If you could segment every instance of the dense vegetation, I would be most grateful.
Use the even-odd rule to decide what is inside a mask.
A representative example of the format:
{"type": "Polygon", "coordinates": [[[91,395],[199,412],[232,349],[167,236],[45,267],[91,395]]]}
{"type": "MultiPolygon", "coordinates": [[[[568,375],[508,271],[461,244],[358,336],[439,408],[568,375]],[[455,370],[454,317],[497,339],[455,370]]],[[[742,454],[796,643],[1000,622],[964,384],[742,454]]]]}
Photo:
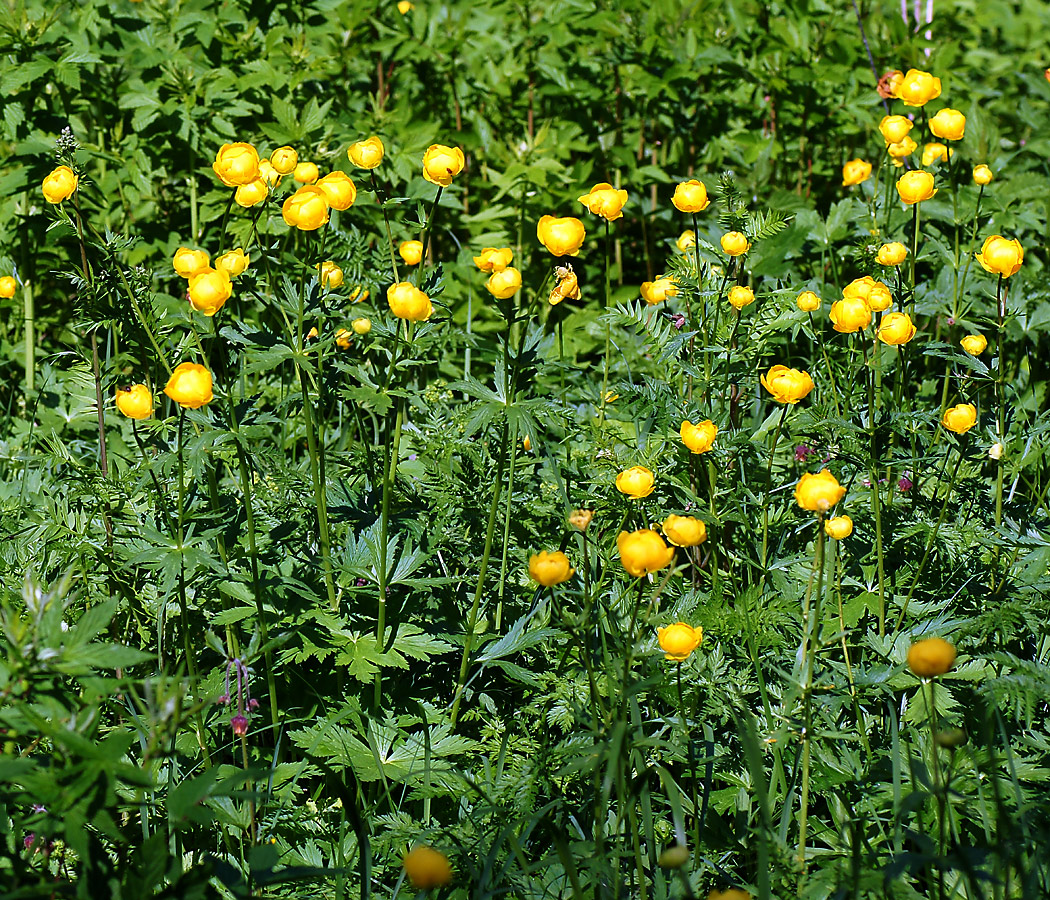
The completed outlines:
{"type": "Polygon", "coordinates": [[[0,172],[0,626],[0,895],[20,898],[383,897],[421,893],[450,898],[1024,898],[1049,895],[1050,504],[1047,251],[1050,240],[1050,8],[1033,2],[870,7],[850,3],[440,4],[130,2],[59,5],[19,0],[0,9],[3,168],[0,172]]]}

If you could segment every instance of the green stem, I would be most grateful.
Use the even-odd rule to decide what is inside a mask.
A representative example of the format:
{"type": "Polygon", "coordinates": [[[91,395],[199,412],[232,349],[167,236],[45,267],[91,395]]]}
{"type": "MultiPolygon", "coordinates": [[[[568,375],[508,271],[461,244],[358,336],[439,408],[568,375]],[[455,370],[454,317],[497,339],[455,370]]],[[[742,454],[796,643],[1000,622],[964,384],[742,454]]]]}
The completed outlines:
{"type": "Polygon", "coordinates": [[[503,531],[501,564],[499,582],[497,607],[495,619],[495,629],[498,633],[501,629],[503,602],[508,561],[509,540],[516,462],[518,449],[517,430],[517,420],[515,419],[511,427],[511,431],[509,440],[510,456],[507,497],[503,531]]]}
{"type": "Polygon", "coordinates": [[[763,521],[762,546],[762,567],[759,584],[759,591],[760,595],[768,574],[768,546],[769,524],[769,502],[772,489],[771,476],[775,455],[782,428],[792,404],[785,403],[782,408],[782,412],[777,424],[767,466],[765,490],[762,507],[763,521]]]}
{"type": "Polygon", "coordinates": [[[918,248],[918,243],[920,220],[920,209],[921,203],[916,202],[913,206],[913,229],[910,268],[911,284],[910,313],[914,318],[917,285],[916,284],[916,260],[918,248]]]}
{"type": "MultiPolygon", "coordinates": [[[[392,233],[388,214],[386,206],[386,198],[381,195],[374,168],[370,172],[373,190],[377,200],[380,204],[385,224],[392,267],[395,282],[400,282],[392,233]]],[[[425,254],[421,261],[421,267],[425,262],[425,254]]]]}
{"type": "MultiPolygon", "coordinates": [[[[395,399],[395,418],[394,427],[386,446],[380,526],[379,569],[379,590],[376,641],[377,652],[382,652],[385,640],[385,633],[389,568],[388,544],[389,538],[390,504],[399,461],[401,436],[404,422],[404,408],[401,396],[395,399]]],[[[377,668],[374,678],[374,702],[376,710],[380,708],[382,696],[381,666],[377,668]]]]}
{"type": "MultiPolygon", "coordinates": [[[[602,387],[599,412],[599,422],[604,422],[607,399],[610,368],[611,342],[611,325],[606,321],[605,330],[605,342],[602,387]]],[[[607,310],[611,303],[610,258],[610,247],[611,233],[610,222],[605,220],[605,248],[604,271],[605,303],[607,310]]]]}

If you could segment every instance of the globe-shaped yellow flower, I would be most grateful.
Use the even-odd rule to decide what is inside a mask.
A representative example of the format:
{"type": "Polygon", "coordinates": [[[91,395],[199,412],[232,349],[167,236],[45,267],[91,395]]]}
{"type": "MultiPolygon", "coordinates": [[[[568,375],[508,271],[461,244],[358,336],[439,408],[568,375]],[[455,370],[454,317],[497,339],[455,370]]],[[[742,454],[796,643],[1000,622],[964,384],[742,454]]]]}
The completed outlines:
{"type": "Polygon", "coordinates": [[[210,256],[204,251],[184,247],[180,247],[173,256],[173,267],[177,274],[187,280],[199,272],[206,270],[210,267],[210,256]]]}
{"type": "Polygon", "coordinates": [[[245,272],[250,262],[250,257],[241,246],[218,257],[215,262],[215,268],[226,272],[231,278],[239,276],[245,272]]]}
{"type": "Polygon", "coordinates": [[[946,409],[942,418],[942,426],[957,434],[964,434],[976,425],[977,419],[977,410],[973,404],[965,403],[946,409]]]}
{"type": "Polygon", "coordinates": [[[916,335],[916,328],[910,317],[906,313],[893,312],[885,314],[882,318],[877,333],[878,339],[887,345],[898,346],[908,343],[916,335]]]}
{"type": "Polygon", "coordinates": [[[746,286],[736,285],[729,290],[727,299],[731,306],[739,311],[754,302],[755,296],[751,288],[746,286]]]}
{"type": "Polygon", "coordinates": [[[522,283],[522,274],[516,267],[508,266],[500,271],[492,273],[486,283],[486,289],[496,298],[501,300],[510,298],[520,290],[522,283]]]}
{"type": "Polygon", "coordinates": [[[62,165],[51,171],[45,178],[42,184],[42,191],[46,200],[52,204],[58,204],[69,198],[76,191],[79,179],[76,173],[69,166],[62,165]]]}
{"type": "Polygon", "coordinates": [[[429,318],[433,310],[431,301],[427,294],[408,282],[399,282],[389,287],[387,291],[387,299],[390,310],[396,317],[412,321],[423,321],[429,318]]]}
{"type": "Polygon", "coordinates": [[[485,247],[479,256],[473,257],[473,261],[479,270],[485,273],[489,273],[501,271],[509,266],[513,259],[513,251],[510,247],[500,248],[485,247]]]}
{"type": "Polygon", "coordinates": [[[622,209],[628,198],[627,190],[616,190],[611,184],[603,182],[595,185],[590,192],[578,198],[589,211],[604,218],[608,221],[614,221],[622,217],[622,209]]]}
{"type": "Polygon", "coordinates": [[[465,158],[462,150],[458,147],[449,147],[444,145],[434,144],[425,151],[423,159],[423,175],[426,180],[442,187],[448,187],[452,182],[453,178],[461,172],[465,163],[465,158]]]}
{"type": "Polygon", "coordinates": [[[405,263],[409,266],[414,266],[419,264],[422,260],[423,248],[423,243],[418,240],[409,240],[401,243],[398,248],[398,252],[405,263]]]}
{"type": "Polygon", "coordinates": [[[322,190],[331,209],[342,211],[350,208],[356,200],[357,190],[353,182],[346,173],[336,170],[328,174],[316,181],[316,186],[322,190]]]}
{"type": "Polygon", "coordinates": [[[128,387],[118,388],[115,397],[116,406],[121,413],[127,417],[137,420],[148,418],[153,414],[153,397],[148,387],[140,383],[128,387]]]}
{"type": "Polygon", "coordinates": [[[347,154],[349,159],[356,167],[370,170],[376,168],[381,162],[384,156],[385,150],[382,140],[377,136],[373,136],[365,140],[354,143],[348,149],[347,154]]]}
{"type": "Polygon", "coordinates": [[[710,420],[705,420],[695,425],[687,420],[682,422],[680,429],[680,436],[685,446],[693,453],[699,454],[707,452],[712,449],[718,430],[717,426],[710,420]]]}
{"type": "Polygon", "coordinates": [[[905,173],[896,183],[896,187],[901,200],[907,205],[911,205],[931,199],[937,192],[932,174],[919,170],[912,170],[905,173]]]}
{"type": "Polygon", "coordinates": [[[879,129],[887,145],[898,143],[904,139],[909,133],[913,127],[913,122],[905,116],[899,115],[886,115],[880,122],[879,129]]]}
{"type": "Polygon", "coordinates": [[[671,278],[662,276],[652,281],[642,282],[639,293],[648,305],[656,305],[678,294],[678,284],[671,278]]]}
{"type": "Polygon", "coordinates": [[[289,146],[284,146],[274,150],[270,155],[269,162],[275,172],[281,176],[291,174],[295,169],[299,161],[297,151],[293,148],[289,146]]]}
{"type": "Polygon", "coordinates": [[[887,153],[895,160],[900,160],[914,153],[917,148],[917,144],[911,137],[906,135],[901,141],[893,143],[887,145],[887,153]]]}
{"type": "Polygon", "coordinates": [[[701,644],[703,635],[702,628],[694,628],[686,623],[677,622],[673,624],[657,630],[658,642],[667,660],[680,662],[686,660],[701,644]]]}
{"type": "Polygon", "coordinates": [[[0,279],[0,298],[7,299],[14,297],[17,289],[17,280],[12,276],[2,276],[0,279]]]}
{"type": "Polygon", "coordinates": [[[363,336],[371,332],[372,324],[370,319],[363,317],[352,320],[351,327],[355,334],[363,336]]]}
{"type": "Polygon", "coordinates": [[[827,469],[823,469],[820,473],[804,473],[795,487],[795,496],[796,502],[801,508],[822,514],[826,512],[842,500],[846,493],[845,489],[827,469]]]}
{"type": "Polygon", "coordinates": [[[300,188],[287,198],[282,205],[282,216],[287,225],[306,231],[313,231],[319,229],[328,222],[328,202],[325,192],[320,188],[314,185],[308,185],[300,188]]]}
{"type": "Polygon", "coordinates": [[[690,516],[682,516],[671,514],[665,520],[663,524],[663,532],[668,541],[675,546],[684,547],[696,546],[707,540],[706,524],[700,519],[690,516]]]}
{"type": "Polygon", "coordinates": [[[931,678],[945,674],[953,667],[957,656],[955,647],[943,638],[933,637],[914,642],[908,651],[907,660],[908,666],[914,674],[920,678],[931,678]]]}
{"type": "Polygon", "coordinates": [[[164,390],[165,394],[177,404],[186,408],[196,409],[210,402],[213,398],[213,382],[211,374],[204,366],[190,362],[185,362],[178,365],[172,373],[164,390]]]}
{"type": "Polygon", "coordinates": [[[337,289],[343,285],[344,281],[344,274],[341,268],[332,260],[327,260],[317,265],[319,280],[323,286],[331,290],[337,289]]]}
{"type": "Polygon", "coordinates": [[[985,164],[980,164],[973,168],[972,176],[975,183],[980,186],[985,186],[993,181],[994,175],[990,167],[985,164]]]}
{"type": "Polygon", "coordinates": [[[452,870],[448,859],[444,854],[428,846],[421,845],[414,848],[403,857],[403,867],[409,881],[416,890],[429,890],[447,885],[452,880],[452,870]]]}
{"type": "Polygon", "coordinates": [[[675,552],[674,547],[668,547],[658,533],[650,529],[640,529],[634,532],[621,532],[616,540],[623,568],[633,577],[642,577],[667,566],[673,561],[675,552]]]}
{"type": "Polygon", "coordinates": [[[813,312],[820,309],[822,302],[820,297],[814,292],[810,290],[806,290],[801,292],[796,299],[796,305],[801,311],[808,312],[813,312]]]}
{"type": "Polygon", "coordinates": [[[939,142],[931,142],[924,145],[922,156],[922,166],[929,167],[936,162],[948,162],[953,152],[944,144],[939,142]]]}
{"type": "Polygon", "coordinates": [[[1008,240],[999,235],[992,235],[985,240],[981,251],[975,255],[976,259],[986,271],[1006,277],[1010,277],[1018,272],[1024,260],[1024,252],[1018,240],[1008,240]]]}
{"type": "Polygon", "coordinates": [[[723,235],[720,240],[721,247],[726,254],[731,257],[735,257],[745,254],[750,249],[751,244],[743,233],[735,231],[731,231],[723,235]]]}
{"type": "Polygon", "coordinates": [[[826,535],[835,539],[841,540],[849,536],[853,530],[853,524],[852,520],[849,516],[843,515],[827,519],[824,524],[824,530],[826,535]]]}
{"type": "Polygon", "coordinates": [[[682,231],[676,241],[676,246],[679,251],[684,253],[696,247],[697,241],[695,231],[691,229],[687,229],[682,231]]]}
{"type": "Polygon", "coordinates": [[[680,211],[688,213],[696,213],[705,210],[709,204],[708,193],[705,185],[696,178],[677,184],[672,197],[672,204],[680,211]]]}
{"type": "Polygon", "coordinates": [[[842,183],[844,187],[854,186],[865,181],[871,176],[872,166],[868,161],[857,158],[847,162],[843,167],[842,172],[843,179],[842,183]]]}
{"type": "Polygon", "coordinates": [[[586,234],[583,223],[579,219],[572,217],[555,217],[545,214],[537,224],[537,237],[541,244],[553,255],[557,257],[578,255],[584,241],[586,234]]]}
{"type": "Polygon", "coordinates": [[[232,284],[229,274],[223,269],[213,269],[209,268],[195,274],[189,279],[188,292],[189,300],[192,307],[206,316],[212,317],[221,309],[232,294],[232,284]]]}
{"type": "Polygon", "coordinates": [[[238,142],[223,145],[217,153],[212,168],[223,184],[230,188],[248,184],[259,176],[259,158],[256,149],[250,144],[242,142],[238,142]]]}
{"type": "Polygon", "coordinates": [[[622,493],[633,499],[640,499],[648,496],[653,492],[655,484],[655,476],[651,470],[642,466],[633,466],[619,473],[615,481],[617,489],[622,493]]]}
{"type": "Polygon", "coordinates": [[[976,357],[983,353],[986,348],[988,343],[986,338],[982,335],[978,334],[972,334],[966,336],[961,339],[960,343],[965,352],[976,357]]]}
{"type": "Polygon", "coordinates": [[[883,245],[879,250],[877,256],[877,262],[881,265],[888,267],[894,267],[899,265],[906,259],[908,251],[902,242],[892,242],[883,245]]]}
{"type": "Polygon", "coordinates": [[[305,185],[311,185],[317,182],[320,175],[319,168],[315,163],[307,161],[300,161],[294,168],[292,175],[294,180],[300,184],[305,185]]]}
{"type": "Polygon", "coordinates": [[[949,108],[943,108],[930,118],[929,127],[932,134],[941,139],[956,141],[961,140],[965,133],[966,118],[960,111],[949,108]]]}
{"type": "Polygon", "coordinates": [[[807,372],[777,364],[773,366],[768,372],[760,377],[760,382],[778,403],[795,405],[813,390],[814,384],[811,377],[807,372]]]}
{"type": "Polygon", "coordinates": [[[832,304],[829,314],[834,330],[840,333],[853,333],[867,328],[871,321],[872,315],[867,303],[862,299],[846,297],[832,304]]]}
{"type": "Polygon", "coordinates": [[[920,107],[941,95],[941,82],[939,78],[921,70],[909,69],[902,80],[899,90],[899,96],[906,106],[920,107]]]}
{"type": "Polygon", "coordinates": [[[540,553],[530,556],[528,568],[530,577],[544,587],[552,587],[566,581],[571,578],[575,571],[571,566],[566,555],[560,551],[541,551],[540,553]]]}
{"type": "Polygon", "coordinates": [[[242,207],[250,208],[264,201],[269,195],[269,186],[266,180],[260,176],[248,183],[237,187],[235,193],[235,202],[242,207]]]}

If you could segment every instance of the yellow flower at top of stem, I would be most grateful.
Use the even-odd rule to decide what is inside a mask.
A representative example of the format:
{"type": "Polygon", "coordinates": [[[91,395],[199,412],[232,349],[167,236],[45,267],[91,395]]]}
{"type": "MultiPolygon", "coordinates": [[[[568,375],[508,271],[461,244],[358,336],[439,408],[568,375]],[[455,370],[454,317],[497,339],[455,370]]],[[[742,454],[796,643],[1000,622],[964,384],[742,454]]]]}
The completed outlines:
{"type": "Polygon", "coordinates": [[[680,435],[684,445],[693,453],[698,454],[707,452],[712,449],[718,430],[717,426],[709,419],[694,425],[688,420],[682,422],[680,429],[680,435]]]}
{"type": "Polygon", "coordinates": [[[920,678],[930,678],[945,674],[953,667],[957,656],[955,647],[943,638],[933,637],[917,641],[911,645],[907,655],[907,663],[912,672],[920,678]]]}
{"type": "Polygon", "coordinates": [[[879,129],[887,145],[899,143],[910,133],[914,123],[906,117],[901,115],[886,115],[880,122],[879,129]]]}
{"type": "Polygon", "coordinates": [[[1018,240],[1008,240],[999,235],[992,235],[985,240],[981,250],[974,256],[986,271],[1007,278],[1017,273],[1023,264],[1024,252],[1018,240]]]}
{"type": "Polygon", "coordinates": [[[400,282],[390,286],[387,291],[388,306],[395,317],[412,321],[423,321],[429,318],[433,310],[431,301],[427,294],[409,282],[400,282]]]}
{"type": "Polygon", "coordinates": [[[260,176],[245,184],[237,187],[235,193],[235,202],[245,208],[250,208],[265,200],[269,194],[268,182],[264,177],[260,176]]]}
{"type": "Polygon", "coordinates": [[[931,199],[937,192],[933,175],[927,172],[919,170],[909,170],[897,181],[896,186],[900,198],[905,204],[910,205],[931,199]]]}
{"type": "Polygon", "coordinates": [[[691,180],[677,184],[672,197],[672,204],[680,211],[688,213],[696,213],[705,210],[710,204],[706,187],[702,182],[696,179],[691,180]]]}
{"type": "Polygon", "coordinates": [[[678,284],[671,278],[664,275],[655,280],[642,283],[640,289],[641,297],[650,305],[656,305],[678,294],[678,284]]]}
{"type": "Polygon", "coordinates": [[[961,339],[960,343],[965,352],[976,357],[983,353],[986,348],[988,343],[986,338],[980,334],[973,334],[965,336],[961,339]]]}
{"type": "Polygon", "coordinates": [[[300,188],[286,198],[282,206],[282,216],[287,225],[306,231],[317,230],[328,222],[329,218],[328,211],[329,207],[325,192],[320,188],[314,185],[308,185],[300,188]]]}
{"type": "Polygon", "coordinates": [[[796,305],[801,311],[808,312],[813,312],[819,310],[822,302],[820,297],[814,292],[810,290],[806,290],[801,292],[796,299],[796,305]]]}
{"type": "Polygon", "coordinates": [[[669,565],[674,558],[675,552],[674,547],[668,547],[661,536],[651,529],[640,529],[633,532],[620,532],[617,538],[617,545],[623,567],[633,577],[642,577],[669,565]]]}
{"type": "Polygon", "coordinates": [[[994,178],[994,174],[990,167],[985,164],[980,164],[973,168],[972,176],[975,183],[980,186],[985,186],[992,182],[994,178]]]}
{"type": "Polygon", "coordinates": [[[241,246],[218,257],[215,262],[215,268],[225,271],[232,278],[240,276],[246,270],[250,263],[250,257],[241,246]]]}
{"type": "Polygon", "coordinates": [[[324,193],[330,208],[340,211],[344,211],[352,206],[356,200],[357,190],[353,182],[346,173],[336,170],[317,180],[316,184],[324,193]]]}
{"type": "Polygon", "coordinates": [[[877,333],[878,339],[887,345],[898,346],[908,343],[916,334],[916,327],[907,313],[891,312],[882,317],[877,333]]]}
{"type": "Polygon", "coordinates": [[[872,169],[872,165],[868,162],[859,158],[856,158],[844,164],[842,170],[842,185],[845,187],[853,186],[864,182],[870,177],[872,169]]]}
{"type": "Polygon", "coordinates": [[[452,182],[453,178],[461,172],[465,164],[465,159],[462,149],[438,144],[433,144],[425,151],[422,162],[424,179],[443,188],[449,186],[452,182]]]}
{"type": "Polygon", "coordinates": [[[578,200],[592,213],[600,216],[611,222],[622,217],[622,209],[628,198],[627,190],[613,188],[611,184],[603,182],[594,185],[588,193],[579,197],[578,200]]]}
{"type": "Polygon", "coordinates": [[[927,102],[940,96],[941,92],[941,82],[939,78],[929,73],[915,69],[909,69],[905,74],[899,88],[899,96],[906,106],[919,107],[924,106],[927,102]]]}
{"type": "Polygon", "coordinates": [[[242,142],[238,142],[223,145],[217,153],[212,166],[214,172],[226,187],[236,187],[248,184],[259,176],[259,158],[256,149],[250,144],[242,142]]]}
{"type": "Polygon", "coordinates": [[[687,229],[682,231],[676,241],[676,246],[679,251],[684,253],[696,247],[697,241],[695,231],[691,229],[687,229]]]}
{"type": "Polygon", "coordinates": [[[528,567],[530,577],[544,587],[553,587],[571,578],[575,571],[572,567],[565,553],[558,551],[543,551],[530,556],[528,567]]]}
{"type": "Polygon", "coordinates": [[[452,880],[452,870],[448,858],[442,853],[428,846],[420,845],[410,850],[403,858],[403,867],[409,881],[416,890],[423,891],[446,885],[452,880]]]}
{"type": "Polygon", "coordinates": [[[877,256],[877,261],[880,265],[888,267],[894,267],[903,263],[907,256],[908,252],[904,244],[900,242],[890,242],[882,246],[879,250],[877,256]]]}
{"type": "Polygon", "coordinates": [[[655,479],[654,473],[646,467],[640,466],[633,466],[619,473],[616,478],[615,483],[618,490],[632,499],[641,499],[650,495],[654,491],[655,479]]]}
{"type": "Polygon", "coordinates": [[[856,297],[846,297],[832,304],[829,314],[834,330],[840,333],[853,333],[865,329],[871,323],[872,313],[866,301],[856,297]]]}
{"type": "Polygon", "coordinates": [[[199,272],[210,268],[210,255],[202,250],[196,250],[185,247],[180,247],[173,256],[173,267],[176,273],[184,279],[188,279],[199,272]]]}
{"type": "Polygon", "coordinates": [[[583,223],[576,217],[556,217],[548,215],[543,215],[537,224],[537,237],[541,244],[553,255],[557,257],[578,255],[586,236],[586,232],[583,223]]]}
{"type": "Polygon", "coordinates": [[[739,256],[748,252],[751,248],[751,244],[743,233],[736,231],[730,231],[723,235],[720,240],[721,247],[726,254],[731,257],[739,256]]]}
{"type": "Polygon", "coordinates": [[[837,540],[841,540],[849,536],[853,530],[853,523],[851,518],[845,515],[828,518],[824,524],[824,530],[826,535],[837,540]]]}
{"type": "Polygon", "coordinates": [[[197,409],[213,400],[213,381],[210,372],[202,365],[190,362],[183,362],[174,369],[164,390],[165,394],[176,403],[185,408],[197,409]]]}
{"type": "Polygon", "coordinates": [[[318,179],[320,174],[318,166],[315,163],[307,161],[299,161],[293,169],[293,179],[297,182],[304,185],[310,185],[315,183],[318,179]]]}
{"type": "Polygon", "coordinates": [[[52,170],[45,178],[42,184],[42,192],[46,200],[52,204],[58,204],[69,198],[78,189],[79,177],[69,166],[61,165],[52,170]]]}
{"type": "Polygon", "coordinates": [[[334,290],[342,286],[344,282],[344,274],[341,268],[332,260],[327,260],[317,264],[318,276],[319,280],[324,287],[334,290]]]}
{"type": "Polygon", "coordinates": [[[965,130],[966,118],[960,111],[949,108],[943,108],[930,118],[929,127],[932,134],[943,140],[957,141],[963,138],[965,130]]]}
{"type": "Polygon", "coordinates": [[[822,515],[842,500],[845,495],[846,491],[827,468],[818,473],[806,473],[802,475],[796,486],[794,494],[797,504],[802,508],[822,515]]]}
{"type": "Polygon", "coordinates": [[[385,149],[382,140],[377,136],[373,136],[363,141],[356,142],[349,147],[347,151],[348,158],[356,167],[369,170],[376,168],[382,161],[385,153],[385,149]]]}
{"type": "Polygon", "coordinates": [[[422,242],[418,240],[409,240],[401,243],[398,248],[398,252],[405,263],[409,266],[414,266],[419,264],[422,260],[423,248],[422,242]]]}
{"type": "Polygon", "coordinates": [[[736,285],[729,290],[727,299],[731,306],[739,311],[754,302],[755,296],[751,288],[746,286],[736,285]]]}
{"type": "Polygon", "coordinates": [[[977,421],[977,410],[973,404],[963,403],[945,410],[941,424],[947,429],[957,434],[963,434],[973,428],[977,421]]]}
{"type": "Polygon", "coordinates": [[[887,153],[896,160],[900,160],[912,154],[917,148],[917,144],[911,137],[906,135],[898,142],[892,143],[887,145],[887,153]]]}
{"type": "Polygon", "coordinates": [[[773,366],[766,374],[760,376],[760,382],[778,403],[794,405],[807,396],[815,388],[811,377],[807,372],[778,364],[773,366]]]}
{"type": "Polygon", "coordinates": [[[670,514],[663,523],[663,532],[669,542],[675,546],[684,547],[697,546],[707,540],[707,531],[705,523],[696,517],[670,514]]]}
{"type": "Polygon", "coordinates": [[[293,148],[289,146],[284,146],[274,150],[271,154],[269,160],[270,165],[277,174],[281,176],[291,174],[296,168],[299,161],[297,151],[293,148]]]}
{"type": "Polygon", "coordinates": [[[513,251],[510,247],[500,248],[485,247],[479,256],[473,257],[473,261],[479,270],[486,273],[498,272],[510,265],[513,259],[513,251]]]}
{"type": "Polygon", "coordinates": [[[153,413],[153,397],[148,387],[141,383],[130,386],[118,388],[115,397],[116,406],[121,413],[127,417],[138,420],[149,418],[153,413]]]}
{"type": "Polygon", "coordinates": [[[229,275],[225,269],[213,269],[209,267],[193,275],[189,280],[188,291],[189,301],[192,307],[206,316],[214,316],[225,304],[232,294],[232,283],[229,275]]]}
{"type": "Polygon", "coordinates": [[[14,297],[17,287],[17,280],[12,276],[4,276],[0,278],[0,298],[7,299],[14,297]]]}
{"type": "Polygon", "coordinates": [[[680,662],[685,660],[701,645],[703,634],[702,628],[694,628],[686,623],[677,622],[673,624],[657,630],[658,642],[667,660],[680,662]]]}
{"type": "Polygon", "coordinates": [[[932,142],[924,145],[922,156],[922,165],[927,168],[937,162],[947,162],[953,153],[945,144],[938,142],[932,142]]]}
{"type": "Polygon", "coordinates": [[[520,290],[522,283],[522,274],[516,267],[508,266],[500,271],[492,273],[486,283],[485,288],[496,298],[502,300],[510,298],[520,290]]]}

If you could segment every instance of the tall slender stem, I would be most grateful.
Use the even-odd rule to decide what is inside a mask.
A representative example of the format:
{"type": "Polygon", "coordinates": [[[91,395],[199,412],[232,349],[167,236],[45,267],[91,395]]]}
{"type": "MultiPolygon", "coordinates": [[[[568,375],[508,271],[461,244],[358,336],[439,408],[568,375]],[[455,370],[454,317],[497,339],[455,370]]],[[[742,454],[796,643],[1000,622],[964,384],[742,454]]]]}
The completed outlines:
{"type": "MultiPolygon", "coordinates": [[[[374,168],[370,172],[373,190],[377,200],[380,204],[385,224],[392,267],[395,282],[400,282],[396,257],[389,218],[386,206],[386,198],[381,194],[374,168]]],[[[425,255],[421,262],[425,264],[425,255]]]]}

